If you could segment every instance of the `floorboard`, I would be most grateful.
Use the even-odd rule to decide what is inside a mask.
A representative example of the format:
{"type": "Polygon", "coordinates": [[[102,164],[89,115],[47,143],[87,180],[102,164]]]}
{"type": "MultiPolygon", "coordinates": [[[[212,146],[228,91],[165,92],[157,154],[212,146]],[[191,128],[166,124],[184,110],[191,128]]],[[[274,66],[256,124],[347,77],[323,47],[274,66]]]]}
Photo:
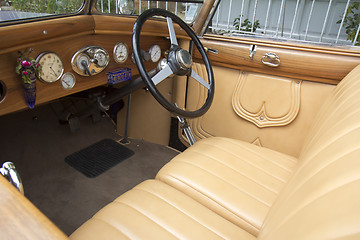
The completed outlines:
{"type": "Polygon", "coordinates": [[[64,158],[70,154],[86,147],[105,138],[110,138],[117,141],[122,138],[115,132],[115,127],[110,118],[105,117],[97,124],[92,123],[91,118],[81,120],[81,130],[71,134],[68,125],[60,124],[51,103],[33,109],[0,117],[0,163],[7,161],[14,162],[23,180],[25,195],[62,230],[68,235],[100,209],[120,195],[144,180],[154,177],[160,168],[178,153],[168,147],[150,143],[140,140],[131,140],[127,147],[135,151],[135,155],[95,178],[88,178],[64,162],[64,158]]]}

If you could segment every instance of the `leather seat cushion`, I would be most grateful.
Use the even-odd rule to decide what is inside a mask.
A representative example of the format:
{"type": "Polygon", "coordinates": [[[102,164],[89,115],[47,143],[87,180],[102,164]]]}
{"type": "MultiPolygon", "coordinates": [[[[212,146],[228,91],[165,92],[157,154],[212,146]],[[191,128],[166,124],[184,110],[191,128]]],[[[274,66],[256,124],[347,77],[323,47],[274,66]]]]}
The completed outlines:
{"type": "Polygon", "coordinates": [[[190,239],[255,239],[252,235],[211,211],[189,197],[175,189],[159,181],[153,180],[147,180],[121,196],[112,203],[106,206],[85,223],[70,236],[71,239],[76,240],[84,239],[88,240],[97,239],[190,239]]]}
{"type": "Polygon", "coordinates": [[[279,193],[289,179],[297,164],[297,159],[291,156],[287,155],[265,148],[257,146],[237,140],[232,139],[215,137],[201,140],[196,143],[190,148],[183,153],[177,156],[161,169],[156,178],[177,189],[185,193],[203,205],[240,227],[244,229],[255,236],[257,236],[266,216],[279,193]]]}

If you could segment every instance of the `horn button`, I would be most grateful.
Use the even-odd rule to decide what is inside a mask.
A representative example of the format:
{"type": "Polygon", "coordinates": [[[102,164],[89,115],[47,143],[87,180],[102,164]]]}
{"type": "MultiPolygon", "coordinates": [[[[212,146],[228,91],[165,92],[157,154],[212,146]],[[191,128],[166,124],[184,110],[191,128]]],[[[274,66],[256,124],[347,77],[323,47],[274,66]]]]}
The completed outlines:
{"type": "Polygon", "coordinates": [[[174,48],[170,50],[170,51],[167,59],[170,66],[170,67],[175,74],[180,75],[184,75],[188,74],[190,69],[192,65],[192,57],[190,53],[186,50],[181,48],[174,48]]]}
{"type": "Polygon", "coordinates": [[[176,58],[177,62],[179,65],[181,69],[186,70],[190,68],[192,64],[192,58],[189,52],[183,49],[178,49],[176,52],[176,58]]]}

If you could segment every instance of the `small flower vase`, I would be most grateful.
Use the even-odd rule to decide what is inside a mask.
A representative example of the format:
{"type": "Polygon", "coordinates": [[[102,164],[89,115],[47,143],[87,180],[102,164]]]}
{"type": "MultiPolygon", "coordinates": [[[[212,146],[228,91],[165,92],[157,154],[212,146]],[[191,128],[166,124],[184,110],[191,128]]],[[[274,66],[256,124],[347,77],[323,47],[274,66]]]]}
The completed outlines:
{"type": "Polygon", "coordinates": [[[27,104],[29,107],[29,108],[33,109],[35,105],[36,97],[36,78],[35,73],[33,73],[29,75],[30,81],[29,83],[23,82],[24,88],[25,99],[27,104]]]}

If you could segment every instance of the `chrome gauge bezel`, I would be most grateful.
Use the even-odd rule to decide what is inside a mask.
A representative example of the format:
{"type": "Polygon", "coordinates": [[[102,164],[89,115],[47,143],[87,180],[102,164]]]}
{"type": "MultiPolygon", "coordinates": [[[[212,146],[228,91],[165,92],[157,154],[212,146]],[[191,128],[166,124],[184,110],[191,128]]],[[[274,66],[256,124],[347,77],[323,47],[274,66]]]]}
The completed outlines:
{"type": "Polygon", "coordinates": [[[70,72],[67,72],[63,74],[61,78],[61,84],[62,88],[68,90],[72,89],[75,85],[76,81],[76,79],[75,75],[70,72]],[[70,85],[66,85],[65,87],[64,82],[65,77],[66,77],[68,76],[72,77],[73,81],[70,85]]]}
{"type": "Polygon", "coordinates": [[[108,66],[109,62],[109,55],[105,48],[98,46],[87,46],[77,51],[73,56],[71,60],[71,66],[73,70],[73,71],[82,76],[91,76],[99,74],[101,72],[108,66]],[[105,61],[100,67],[97,63],[96,54],[104,54],[105,56],[105,61]],[[85,55],[87,59],[87,69],[86,69],[81,65],[80,58],[84,57],[85,55]],[[86,71],[89,70],[89,72],[86,71]]]}
{"type": "Polygon", "coordinates": [[[117,43],[116,43],[113,49],[113,58],[115,62],[120,64],[125,63],[128,58],[129,54],[129,49],[126,43],[122,41],[121,41],[117,43]],[[122,60],[121,60],[118,58],[117,57],[116,51],[118,47],[120,47],[121,46],[125,46],[127,53],[126,52],[126,57],[122,60]]]}
{"type": "MultiPolygon", "coordinates": [[[[43,82],[48,83],[52,83],[58,81],[61,77],[64,71],[64,66],[63,62],[61,58],[57,53],[53,52],[45,51],[47,52],[44,52],[40,53],[36,59],[36,62],[40,64],[41,64],[41,60],[45,57],[50,54],[55,55],[61,64],[61,70],[59,74],[56,79],[50,80],[44,78],[43,74],[37,74],[38,78],[43,82]]],[[[42,68],[41,72],[43,72],[45,67],[48,67],[41,65],[42,68]]]]}

